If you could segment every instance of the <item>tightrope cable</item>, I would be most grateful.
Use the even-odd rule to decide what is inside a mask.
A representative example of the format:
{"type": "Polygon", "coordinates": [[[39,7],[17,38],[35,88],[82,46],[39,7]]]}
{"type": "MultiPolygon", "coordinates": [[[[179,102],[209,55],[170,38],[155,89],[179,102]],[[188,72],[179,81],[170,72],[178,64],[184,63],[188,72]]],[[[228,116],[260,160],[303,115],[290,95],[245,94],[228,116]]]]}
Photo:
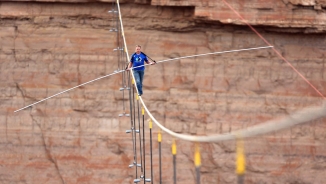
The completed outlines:
{"type": "Polygon", "coordinates": [[[280,119],[276,119],[270,120],[260,124],[250,127],[246,129],[238,130],[233,132],[222,134],[217,134],[202,136],[196,136],[176,133],[165,127],[157,121],[147,108],[141,97],[140,99],[147,113],[153,122],[161,129],[165,132],[176,138],[188,141],[195,142],[214,142],[232,140],[236,139],[237,135],[241,135],[242,138],[252,137],[254,136],[263,135],[268,133],[285,129],[296,125],[301,124],[315,120],[321,118],[326,117],[326,101],[323,102],[323,105],[319,106],[312,107],[308,107],[280,119]]]}

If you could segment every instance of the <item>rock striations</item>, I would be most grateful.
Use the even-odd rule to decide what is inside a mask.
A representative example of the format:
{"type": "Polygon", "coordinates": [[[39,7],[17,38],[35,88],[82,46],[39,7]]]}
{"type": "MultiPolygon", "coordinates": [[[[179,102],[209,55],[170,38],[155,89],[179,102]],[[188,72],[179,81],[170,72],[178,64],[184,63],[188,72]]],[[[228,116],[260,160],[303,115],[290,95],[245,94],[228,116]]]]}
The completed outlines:
{"type": "MultiPolygon", "coordinates": [[[[211,135],[231,132],[285,116],[303,108],[322,104],[326,91],[326,0],[215,0],[121,0],[121,10],[129,54],[133,53],[135,44],[141,44],[144,52],[157,61],[184,56],[237,49],[266,46],[264,39],[273,46],[280,56],[272,49],[246,51],[175,60],[148,67],[145,74],[143,99],[152,113],[164,126],[178,133],[197,135],[211,135]],[[259,37],[247,24],[259,32],[259,37]]],[[[120,112],[130,113],[128,97],[119,90],[122,85],[122,74],[114,75],[75,89],[16,113],[15,110],[67,89],[124,68],[117,64],[119,54],[113,51],[118,45],[117,33],[109,30],[117,26],[117,15],[108,13],[114,6],[113,0],[15,0],[0,2],[0,183],[40,183],[45,184],[72,183],[131,183],[145,171],[147,179],[150,175],[150,149],[148,123],[145,115],[146,144],[146,169],[127,168],[134,160],[134,152],[131,135],[124,132],[130,128],[130,117],[119,117],[120,112]]],[[[250,184],[267,183],[289,183],[321,184],[326,180],[326,119],[321,119],[291,129],[245,140],[247,170],[244,182],[250,184]]],[[[201,183],[216,183],[227,184],[236,183],[235,164],[235,141],[200,144],[202,161],[201,172],[201,183]]],[[[180,184],[195,184],[195,170],[193,162],[194,143],[177,140],[177,179],[180,184]]],[[[172,137],[163,132],[162,154],[163,183],[173,183],[171,147],[172,137]]],[[[157,133],[159,129],[154,125],[153,159],[154,183],[159,183],[157,133]]],[[[137,140],[137,158],[140,163],[139,144],[137,140]]]]}

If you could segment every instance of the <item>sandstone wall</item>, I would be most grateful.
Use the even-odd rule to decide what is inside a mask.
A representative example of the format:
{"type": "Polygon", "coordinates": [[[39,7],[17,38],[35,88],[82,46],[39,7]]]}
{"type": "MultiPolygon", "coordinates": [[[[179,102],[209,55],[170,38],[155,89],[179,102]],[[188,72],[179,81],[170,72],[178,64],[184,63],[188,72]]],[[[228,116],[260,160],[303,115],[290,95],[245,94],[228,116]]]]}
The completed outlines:
{"type": "MultiPolygon", "coordinates": [[[[111,73],[118,68],[117,53],[113,51],[117,44],[116,34],[109,31],[116,25],[115,16],[106,12],[112,8],[112,1],[44,1],[35,2],[13,1],[0,1],[0,127],[1,134],[0,151],[0,183],[132,183],[136,173],[135,169],[127,166],[133,162],[133,152],[131,136],[124,133],[130,126],[130,118],[117,116],[125,110],[129,113],[129,103],[120,90],[122,75],[115,75],[76,89],[17,113],[12,111],[74,86],[111,73]]],[[[263,50],[223,54],[198,58],[177,60],[152,66],[146,69],[143,98],[151,111],[162,124],[176,132],[199,135],[222,133],[244,128],[289,114],[304,107],[322,104],[322,97],[269,48],[263,50]]],[[[123,1],[121,6],[129,54],[133,52],[133,45],[142,44],[144,52],[158,61],[169,58],[219,51],[262,46],[267,45],[242,22],[224,4],[213,1],[170,0],[135,1],[123,1]]],[[[325,96],[326,92],[325,50],[325,1],[294,1],[229,1],[239,11],[272,45],[325,96]]],[[[325,118],[302,126],[256,138],[249,139],[245,142],[247,165],[246,183],[322,183],[325,179],[326,133],[325,118]]],[[[203,165],[201,169],[202,183],[235,183],[235,145],[232,141],[213,144],[201,144],[203,165]]],[[[178,140],[178,183],[196,183],[193,162],[193,143],[178,140]]],[[[163,183],[172,183],[172,158],[170,148],[172,138],[163,133],[163,183]]],[[[154,180],[158,183],[158,145],[154,141],[154,180]]],[[[146,121],[146,163],[149,163],[149,141],[148,126],[146,121]]],[[[154,139],[159,129],[154,126],[154,139]]],[[[146,174],[151,170],[147,164],[146,174]]],[[[142,170],[137,169],[138,176],[142,170]]]]}

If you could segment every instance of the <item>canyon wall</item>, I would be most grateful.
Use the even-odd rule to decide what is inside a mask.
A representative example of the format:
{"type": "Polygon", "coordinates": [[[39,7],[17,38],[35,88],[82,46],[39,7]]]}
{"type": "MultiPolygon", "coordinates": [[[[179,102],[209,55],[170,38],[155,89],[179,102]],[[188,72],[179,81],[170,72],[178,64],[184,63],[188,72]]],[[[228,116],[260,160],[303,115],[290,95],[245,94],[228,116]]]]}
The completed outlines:
{"type": "MultiPolygon", "coordinates": [[[[127,168],[134,160],[134,152],[131,135],[124,132],[130,128],[130,116],[118,116],[122,113],[130,113],[128,91],[118,91],[124,85],[121,73],[110,76],[62,94],[18,112],[13,111],[70,88],[124,68],[118,62],[119,54],[113,50],[118,46],[117,33],[111,30],[117,26],[117,15],[107,12],[115,7],[112,0],[18,0],[14,1],[0,1],[0,136],[0,183],[131,183],[145,171],[146,178],[150,178],[150,148],[148,122],[149,117],[145,114],[146,150],[146,169],[127,168]]],[[[145,75],[143,100],[159,122],[175,132],[194,135],[208,135],[226,133],[256,125],[272,119],[278,119],[309,106],[321,105],[326,95],[326,0],[279,0],[275,1],[259,0],[250,1],[240,0],[225,1],[248,22],[243,22],[224,1],[194,0],[121,0],[121,8],[128,52],[132,55],[135,44],[140,44],[144,52],[157,61],[191,55],[247,48],[267,46],[262,37],[275,48],[285,59],[281,57],[271,48],[175,60],[147,67],[145,75]],[[248,27],[247,23],[253,26],[260,33],[261,37],[248,27]]],[[[325,180],[326,158],[326,118],[285,130],[245,140],[247,167],[245,183],[307,183],[320,184],[325,180]]],[[[201,183],[236,183],[235,164],[235,141],[200,144],[202,160],[201,173],[201,183]]],[[[195,183],[195,170],[193,162],[194,143],[177,140],[177,183],[195,183]]],[[[162,153],[163,183],[173,183],[173,168],[171,150],[172,137],[163,132],[162,153]]],[[[153,153],[154,183],[159,183],[157,134],[160,128],[153,126],[153,153]]],[[[137,157],[140,161],[138,150],[137,157]]]]}

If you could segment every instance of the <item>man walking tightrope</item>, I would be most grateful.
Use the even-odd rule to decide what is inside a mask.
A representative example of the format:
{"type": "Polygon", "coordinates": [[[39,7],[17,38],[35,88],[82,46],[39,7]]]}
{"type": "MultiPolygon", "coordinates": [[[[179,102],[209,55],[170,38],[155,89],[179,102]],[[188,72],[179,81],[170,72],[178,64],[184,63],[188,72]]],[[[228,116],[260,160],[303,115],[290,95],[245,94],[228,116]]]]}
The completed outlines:
{"type": "Polygon", "coordinates": [[[135,53],[131,56],[129,66],[128,64],[127,70],[130,70],[131,67],[133,67],[133,72],[136,82],[137,87],[139,94],[137,95],[141,96],[143,94],[142,87],[143,80],[145,68],[144,63],[145,65],[145,61],[148,64],[155,64],[155,62],[149,62],[146,55],[145,54],[141,52],[141,46],[136,44],[135,53]]]}

